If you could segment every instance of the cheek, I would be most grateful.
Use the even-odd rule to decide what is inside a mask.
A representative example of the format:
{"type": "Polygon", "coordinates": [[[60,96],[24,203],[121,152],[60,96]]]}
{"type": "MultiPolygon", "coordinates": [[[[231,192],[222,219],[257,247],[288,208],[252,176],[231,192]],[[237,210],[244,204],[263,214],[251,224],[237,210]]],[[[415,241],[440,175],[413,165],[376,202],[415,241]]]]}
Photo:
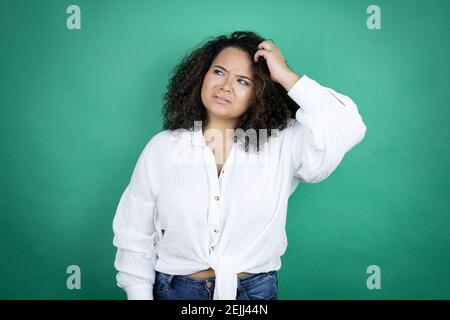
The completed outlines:
{"type": "Polygon", "coordinates": [[[205,76],[204,81],[203,79],[202,90],[206,90],[204,89],[208,88],[209,84],[210,84],[210,80],[208,76],[205,76]]]}
{"type": "Polygon", "coordinates": [[[211,77],[207,76],[205,76],[202,86],[201,91],[201,95],[203,99],[207,98],[210,94],[211,91],[213,90],[214,84],[211,79],[212,79],[211,77]]]}
{"type": "Polygon", "coordinates": [[[251,99],[253,95],[253,91],[249,89],[244,89],[246,90],[242,90],[239,94],[239,101],[241,101],[241,104],[247,105],[248,104],[251,102],[251,99]]]}
{"type": "Polygon", "coordinates": [[[247,92],[246,92],[239,96],[237,100],[238,102],[235,106],[236,109],[235,109],[238,114],[241,115],[246,112],[247,108],[248,109],[251,102],[251,100],[252,94],[247,92]]]}
{"type": "Polygon", "coordinates": [[[220,80],[212,74],[207,74],[205,77],[204,81],[204,85],[205,83],[207,87],[211,88],[220,84],[220,80]]]}

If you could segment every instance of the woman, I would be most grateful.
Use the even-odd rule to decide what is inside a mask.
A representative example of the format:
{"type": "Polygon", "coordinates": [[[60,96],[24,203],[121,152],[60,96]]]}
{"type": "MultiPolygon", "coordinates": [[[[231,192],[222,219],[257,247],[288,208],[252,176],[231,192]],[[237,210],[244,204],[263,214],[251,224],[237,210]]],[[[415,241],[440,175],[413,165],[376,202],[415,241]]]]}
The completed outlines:
{"type": "Polygon", "coordinates": [[[281,268],[281,258],[287,247],[285,225],[288,199],[300,182],[318,183],[328,177],[337,167],[346,153],[364,138],[366,127],[354,102],[348,97],[318,83],[305,75],[300,76],[288,67],[280,51],[272,41],[266,40],[252,32],[234,32],[228,37],[224,35],[211,40],[185,58],[176,68],[164,99],[164,129],[149,140],[136,164],[130,182],[121,197],[113,223],[114,245],[118,248],[114,266],[118,270],[117,284],[127,292],[128,299],[252,299],[277,299],[278,283],[277,271],[281,268]]]}

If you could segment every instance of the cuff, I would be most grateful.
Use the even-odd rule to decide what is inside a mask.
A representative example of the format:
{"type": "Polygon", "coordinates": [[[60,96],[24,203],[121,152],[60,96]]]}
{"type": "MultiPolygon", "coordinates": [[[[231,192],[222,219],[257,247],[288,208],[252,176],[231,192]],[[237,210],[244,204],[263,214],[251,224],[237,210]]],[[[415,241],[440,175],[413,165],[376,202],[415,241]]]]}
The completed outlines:
{"type": "Polygon", "coordinates": [[[147,284],[143,284],[141,285],[133,285],[129,286],[126,288],[127,298],[129,300],[153,300],[153,286],[147,284]]]}
{"type": "Polygon", "coordinates": [[[300,107],[302,112],[307,112],[313,108],[316,102],[320,96],[322,90],[322,86],[312,79],[311,79],[304,74],[293,86],[288,92],[288,96],[292,98],[300,107]]]}

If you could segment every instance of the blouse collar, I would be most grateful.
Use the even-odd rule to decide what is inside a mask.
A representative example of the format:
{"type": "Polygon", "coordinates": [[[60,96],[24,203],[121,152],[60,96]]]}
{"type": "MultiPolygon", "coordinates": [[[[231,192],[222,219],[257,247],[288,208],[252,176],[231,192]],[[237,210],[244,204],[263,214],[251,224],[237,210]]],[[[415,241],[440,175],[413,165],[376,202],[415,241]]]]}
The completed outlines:
{"type": "Polygon", "coordinates": [[[199,130],[195,130],[191,128],[192,129],[178,129],[173,131],[172,133],[174,137],[178,142],[185,143],[190,143],[195,146],[205,146],[206,142],[205,138],[201,129],[199,130]]]}

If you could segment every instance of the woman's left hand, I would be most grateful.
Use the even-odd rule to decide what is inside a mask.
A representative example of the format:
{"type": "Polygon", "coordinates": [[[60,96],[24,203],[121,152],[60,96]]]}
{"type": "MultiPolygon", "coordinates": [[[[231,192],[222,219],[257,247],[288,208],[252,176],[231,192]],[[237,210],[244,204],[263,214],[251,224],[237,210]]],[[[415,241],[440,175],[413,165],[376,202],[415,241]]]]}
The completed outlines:
{"type": "MultiPolygon", "coordinates": [[[[255,54],[253,58],[256,63],[260,56],[264,57],[268,66],[270,72],[270,76],[273,81],[282,84],[283,86],[287,79],[292,79],[294,75],[298,77],[287,65],[285,60],[280,50],[269,40],[265,40],[258,45],[257,49],[259,49],[255,54]]],[[[290,83],[293,81],[289,81],[290,83]]]]}

